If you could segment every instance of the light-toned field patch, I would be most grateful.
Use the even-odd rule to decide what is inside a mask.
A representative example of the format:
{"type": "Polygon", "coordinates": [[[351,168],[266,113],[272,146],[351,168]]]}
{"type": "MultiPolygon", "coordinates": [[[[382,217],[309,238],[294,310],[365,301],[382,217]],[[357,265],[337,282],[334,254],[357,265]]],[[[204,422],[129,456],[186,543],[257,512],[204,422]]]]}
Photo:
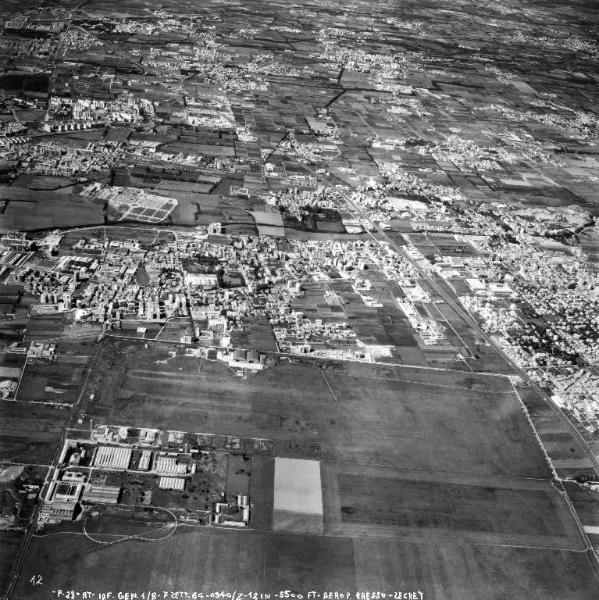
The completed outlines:
{"type": "Polygon", "coordinates": [[[15,480],[16,478],[20,476],[24,469],[24,466],[10,466],[0,470],[0,483],[3,483],[15,480]]]}
{"type": "Polygon", "coordinates": [[[284,510],[304,514],[314,514],[323,516],[323,507],[319,461],[276,457],[275,464],[274,510],[284,510]]]}
{"type": "Polygon", "coordinates": [[[320,471],[320,465],[319,461],[276,457],[275,462],[273,529],[300,532],[318,533],[322,531],[323,523],[323,504],[320,471]]]}

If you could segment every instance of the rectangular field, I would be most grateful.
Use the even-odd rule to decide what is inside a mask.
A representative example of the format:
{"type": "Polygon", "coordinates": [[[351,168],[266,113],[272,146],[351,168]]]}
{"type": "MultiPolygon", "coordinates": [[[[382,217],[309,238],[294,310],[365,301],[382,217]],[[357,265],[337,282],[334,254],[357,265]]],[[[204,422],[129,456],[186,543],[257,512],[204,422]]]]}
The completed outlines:
{"type": "Polygon", "coordinates": [[[30,362],[26,367],[17,396],[17,400],[28,402],[52,402],[68,404],[74,403],[77,399],[85,368],[85,362],[71,360],[67,357],[59,357],[55,362],[44,364],[34,364],[30,362]]]}
{"type": "Polygon", "coordinates": [[[496,600],[500,598],[525,598],[529,600],[546,600],[550,598],[567,598],[571,600],[588,600],[595,592],[591,591],[596,584],[588,558],[585,554],[552,550],[451,544],[422,544],[406,542],[354,539],[354,549],[357,588],[363,590],[384,590],[422,591],[426,600],[496,600]]]}
{"type": "Polygon", "coordinates": [[[457,478],[453,481],[371,476],[365,473],[356,474],[340,473],[337,478],[340,507],[337,517],[343,525],[338,529],[333,526],[330,530],[339,532],[349,525],[346,534],[352,533],[352,526],[357,525],[353,533],[357,534],[370,527],[369,535],[388,535],[394,532],[398,537],[424,534],[431,537],[435,535],[489,542],[571,547],[579,550],[584,546],[565,503],[549,482],[519,483],[508,487],[497,484],[484,484],[457,478]]]}
{"type": "Polygon", "coordinates": [[[251,461],[251,465],[252,475],[250,479],[250,488],[249,493],[252,506],[250,527],[261,530],[268,530],[272,529],[274,499],[274,458],[269,456],[259,455],[253,455],[251,461]]]}
{"type": "Polygon", "coordinates": [[[274,485],[274,506],[273,521],[274,529],[299,532],[322,532],[323,524],[323,506],[321,482],[320,465],[319,461],[276,457],[275,462],[274,485]]]}
{"type": "Polygon", "coordinates": [[[63,429],[69,416],[68,410],[45,405],[4,401],[0,401],[0,460],[12,461],[22,463],[38,463],[46,465],[50,464],[56,450],[63,429]]]}
{"type": "Polygon", "coordinates": [[[286,510],[301,513],[322,515],[323,510],[322,503],[320,468],[318,461],[283,458],[275,458],[275,472],[274,505],[276,510],[286,510]]]}
{"type": "Polygon", "coordinates": [[[9,582],[12,566],[24,534],[24,531],[12,530],[0,531],[0,594],[3,594],[9,582]]]}
{"type": "Polygon", "coordinates": [[[537,547],[582,549],[584,544],[564,499],[550,481],[524,478],[480,478],[469,475],[397,471],[384,468],[325,462],[322,466],[325,534],[355,537],[374,537],[436,542],[531,545],[537,547]]]}

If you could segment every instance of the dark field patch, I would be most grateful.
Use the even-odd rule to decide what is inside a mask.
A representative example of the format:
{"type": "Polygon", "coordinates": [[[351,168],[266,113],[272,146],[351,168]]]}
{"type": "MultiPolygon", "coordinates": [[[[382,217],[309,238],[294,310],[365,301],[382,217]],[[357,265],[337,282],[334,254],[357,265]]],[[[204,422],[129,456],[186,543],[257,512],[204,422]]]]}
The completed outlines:
{"type": "Polygon", "coordinates": [[[20,544],[23,533],[22,531],[10,530],[5,531],[0,531],[0,594],[3,594],[8,584],[13,562],[20,544]]]}
{"type": "Polygon", "coordinates": [[[436,481],[422,481],[377,477],[358,476],[342,474],[338,477],[342,517],[343,521],[405,527],[419,527],[444,528],[495,533],[508,533],[549,536],[563,536],[566,532],[562,513],[565,508],[560,501],[556,491],[548,485],[547,490],[512,489],[470,484],[466,485],[436,481]],[[554,518],[559,513],[562,518],[554,518]]]}
{"type": "Polygon", "coordinates": [[[72,185],[73,181],[69,178],[58,176],[51,176],[31,175],[27,174],[18,177],[13,184],[15,187],[26,188],[33,190],[55,190],[68,187],[72,185]]]}
{"type": "Polygon", "coordinates": [[[573,482],[565,482],[564,486],[569,496],[583,525],[593,527],[599,527],[599,495],[588,488],[578,484],[573,482]]]}
{"type": "Polygon", "coordinates": [[[4,232],[16,230],[29,231],[40,229],[100,224],[104,222],[103,204],[86,198],[66,195],[59,197],[57,192],[38,192],[34,190],[26,190],[29,196],[26,200],[9,200],[8,205],[0,217],[0,231],[4,232]],[[55,195],[42,198],[35,194],[55,195]]]}
{"type": "Polygon", "coordinates": [[[250,481],[250,497],[252,505],[251,520],[251,526],[256,529],[267,530],[272,528],[274,498],[274,457],[259,455],[253,455],[251,461],[252,475],[250,481]]]}
{"type": "Polygon", "coordinates": [[[268,352],[276,352],[278,348],[270,323],[264,318],[253,318],[251,322],[244,323],[244,327],[242,331],[238,330],[233,331],[231,337],[232,345],[236,347],[247,348],[268,352]]]}
{"type": "Polygon", "coordinates": [[[77,400],[79,389],[83,379],[85,368],[85,362],[81,363],[67,357],[59,357],[57,361],[47,364],[39,364],[29,363],[25,370],[17,396],[19,401],[44,401],[71,404],[77,400]]]}
{"type": "Polygon", "coordinates": [[[41,341],[49,339],[53,340],[60,337],[65,323],[65,319],[64,314],[59,314],[51,315],[36,315],[32,316],[27,327],[25,341],[41,341]]]}
{"type": "Polygon", "coordinates": [[[15,92],[23,92],[27,91],[40,92],[48,92],[48,75],[43,73],[29,73],[25,74],[15,73],[0,76],[0,89],[5,90],[9,90],[15,92]]]}
{"type": "Polygon", "coordinates": [[[537,392],[530,388],[517,386],[516,390],[529,413],[533,424],[560,477],[575,477],[580,474],[594,474],[586,453],[578,441],[560,418],[557,410],[547,404],[537,392]]]}
{"type": "Polygon", "coordinates": [[[17,462],[49,464],[54,456],[61,434],[69,415],[68,410],[42,405],[35,405],[8,401],[0,403],[0,460],[8,460],[17,462]]]}
{"type": "Polygon", "coordinates": [[[267,562],[268,567],[267,576],[269,586],[282,589],[343,589],[347,586],[355,587],[353,544],[350,539],[330,537],[306,536],[276,534],[268,537],[267,562]]]}
{"type": "Polygon", "coordinates": [[[144,543],[127,542],[108,547],[98,545],[78,535],[65,535],[34,538],[28,560],[23,570],[23,576],[14,597],[32,599],[48,597],[45,590],[31,590],[26,575],[32,568],[48,573],[45,582],[48,586],[99,591],[126,589],[132,591],[177,589],[210,591],[242,589],[276,592],[285,589],[339,589],[354,585],[354,563],[352,540],[326,537],[287,535],[182,527],[175,535],[162,542],[144,543]],[[57,552],[61,553],[64,559],[56,563],[57,552]],[[36,563],[31,562],[33,556],[37,559],[36,563]]]}

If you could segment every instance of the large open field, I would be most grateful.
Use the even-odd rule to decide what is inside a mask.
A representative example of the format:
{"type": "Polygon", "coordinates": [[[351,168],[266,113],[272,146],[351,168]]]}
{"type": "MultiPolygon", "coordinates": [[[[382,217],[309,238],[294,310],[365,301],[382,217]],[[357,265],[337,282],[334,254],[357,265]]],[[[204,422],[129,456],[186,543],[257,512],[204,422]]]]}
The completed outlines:
{"type": "Polygon", "coordinates": [[[325,534],[355,537],[388,537],[432,542],[436,540],[457,543],[511,544],[553,548],[583,549],[584,545],[564,500],[549,481],[536,479],[483,479],[466,476],[431,474],[420,472],[402,473],[388,469],[357,466],[344,463],[322,463],[322,482],[324,494],[325,534]]]}
{"type": "MultiPolygon", "coordinates": [[[[301,522],[303,496],[307,493],[295,472],[288,473],[294,518],[277,509],[275,457],[252,456],[249,489],[252,532],[181,528],[164,542],[125,542],[112,546],[95,545],[80,535],[65,534],[35,539],[29,560],[47,564],[55,585],[84,589],[232,589],[242,586],[261,591],[323,589],[424,590],[426,598],[498,598],[489,581],[508,598],[526,588],[531,598],[545,598],[547,589],[568,591],[568,598],[587,598],[594,584],[583,542],[565,500],[550,481],[551,475],[512,385],[506,378],[474,373],[363,363],[279,360],[260,373],[240,378],[223,363],[178,355],[169,357],[167,344],[106,339],[94,357],[82,408],[94,422],[274,439],[276,457],[319,460],[322,510],[318,526],[301,522]],[[50,540],[66,545],[59,564],[53,562],[56,550],[50,540]],[[459,585],[451,572],[469,572],[468,582],[459,585]],[[99,564],[111,564],[112,571],[98,570],[99,564]],[[132,565],[144,562],[147,568],[141,571],[132,565]],[[61,567],[72,560],[76,570],[61,567]]],[[[29,592],[22,581],[18,598],[29,592]]],[[[280,462],[293,471],[295,461],[280,462]]]]}
{"type": "Polygon", "coordinates": [[[15,230],[22,230],[27,231],[44,228],[63,227],[100,224],[104,222],[103,208],[102,204],[85,197],[70,195],[55,191],[45,191],[31,190],[14,187],[0,187],[0,198],[8,201],[7,206],[0,217],[0,231],[5,232],[15,230]]]}
{"type": "MultiPolygon", "coordinates": [[[[274,439],[278,457],[320,459],[324,514],[321,528],[298,527],[276,518],[274,459],[267,457],[253,457],[250,496],[253,502],[252,532],[198,532],[193,534],[207,540],[212,563],[203,572],[201,586],[250,583],[262,590],[291,585],[302,564],[319,585],[355,586],[416,584],[428,590],[431,597],[441,597],[446,568],[474,569],[478,573],[469,585],[471,598],[486,598],[484,582],[491,572],[511,573],[541,559],[531,548],[541,549],[549,571],[562,568],[565,560],[574,571],[584,569],[584,545],[565,501],[549,480],[550,473],[511,384],[504,378],[471,373],[353,363],[283,360],[259,374],[240,379],[222,363],[180,356],[168,358],[168,346],[156,343],[150,346],[124,341],[106,341],[96,359],[90,381],[95,400],[85,409],[95,421],[274,439]],[[354,552],[367,553],[367,544],[381,557],[392,548],[410,564],[405,578],[394,576],[390,564],[365,571],[362,558],[354,564],[354,552]],[[239,572],[228,574],[220,554],[229,539],[238,540],[239,572]],[[438,544],[439,570],[425,576],[421,564],[409,557],[414,553],[430,553],[438,544]],[[330,554],[337,547],[339,565],[318,566],[321,553],[330,554]],[[519,552],[523,553],[519,565],[507,564],[519,552]],[[258,567],[247,562],[256,559],[262,553],[258,567]],[[507,550],[506,545],[518,545],[522,550],[507,550]],[[309,535],[320,530],[325,536],[309,535]]],[[[185,568],[177,568],[177,575],[163,580],[153,573],[161,587],[187,578],[185,568]]],[[[129,552],[154,552],[131,543],[129,552]]],[[[534,581],[541,596],[547,577],[534,581]]],[[[125,548],[95,551],[90,554],[124,552],[125,548]]],[[[166,545],[191,534],[178,532],[166,545]]]]}
{"type": "Polygon", "coordinates": [[[6,530],[4,531],[0,531],[0,593],[3,593],[7,585],[11,570],[14,558],[21,542],[23,535],[23,531],[15,530],[6,530]]]}
{"type": "Polygon", "coordinates": [[[85,361],[77,362],[67,357],[60,356],[56,362],[45,364],[28,364],[22,379],[17,398],[20,401],[28,401],[39,402],[43,401],[69,404],[76,401],[85,368],[85,361]]]}
{"type": "MultiPolygon", "coordinates": [[[[95,345],[88,340],[78,339],[73,341],[60,341],[56,346],[56,359],[49,361],[29,360],[24,371],[16,397],[18,401],[33,402],[53,402],[63,404],[72,404],[77,400],[88,362],[95,345]]],[[[55,320],[39,319],[34,322],[41,328],[52,327],[56,324],[55,320]]],[[[56,332],[57,337],[62,334],[63,322],[60,318],[56,332]]],[[[50,329],[50,337],[54,337],[50,329]]]]}
{"type": "Polygon", "coordinates": [[[126,346],[122,341],[118,347],[109,342],[102,355],[107,361],[92,377],[96,399],[87,411],[98,422],[147,426],[275,439],[278,456],[314,458],[315,447],[323,460],[342,461],[365,465],[382,465],[403,470],[476,474],[480,476],[514,476],[547,477],[548,470],[509,382],[502,378],[415,369],[369,366],[321,368],[314,364],[292,364],[285,362],[245,379],[237,378],[224,364],[183,357],[168,360],[167,347],[145,350],[140,344],[126,346]]]}
{"type": "Polygon", "coordinates": [[[68,410],[46,405],[34,404],[6,401],[0,401],[0,460],[21,463],[37,463],[45,465],[50,464],[69,415],[68,410]]]}
{"type": "Polygon", "coordinates": [[[50,589],[73,589],[77,591],[111,592],[177,590],[190,592],[237,591],[277,592],[284,589],[305,594],[308,590],[329,591],[422,591],[426,600],[491,600],[522,597],[531,600],[545,600],[549,597],[588,600],[596,593],[596,583],[586,554],[556,550],[468,545],[445,543],[415,543],[407,541],[251,532],[182,527],[173,536],[162,542],[127,542],[110,546],[93,543],[80,534],[60,534],[34,538],[15,597],[20,600],[46,599],[50,589]],[[27,581],[33,573],[42,573],[45,585],[34,589],[27,581]]]}

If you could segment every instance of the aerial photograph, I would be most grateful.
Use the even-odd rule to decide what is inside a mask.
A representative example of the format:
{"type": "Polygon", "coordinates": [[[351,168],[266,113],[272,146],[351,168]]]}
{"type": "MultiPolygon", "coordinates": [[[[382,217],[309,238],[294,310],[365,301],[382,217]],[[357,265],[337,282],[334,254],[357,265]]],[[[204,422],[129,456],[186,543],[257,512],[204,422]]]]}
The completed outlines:
{"type": "Polygon", "coordinates": [[[0,0],[0,600],[599,600],[599,1],[590,0],[0,0]]]}

